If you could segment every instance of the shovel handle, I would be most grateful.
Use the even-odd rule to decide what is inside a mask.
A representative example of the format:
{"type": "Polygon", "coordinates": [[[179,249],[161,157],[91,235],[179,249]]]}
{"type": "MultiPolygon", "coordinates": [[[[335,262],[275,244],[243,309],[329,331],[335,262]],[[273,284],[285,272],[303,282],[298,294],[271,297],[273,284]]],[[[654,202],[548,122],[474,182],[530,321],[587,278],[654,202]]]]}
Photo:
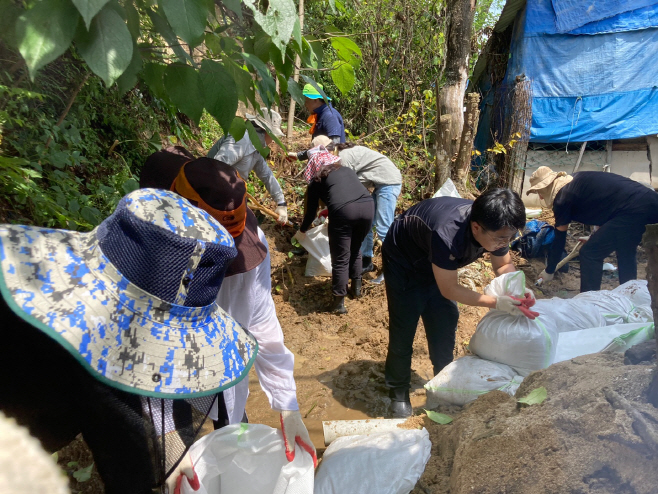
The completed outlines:
{"type": "MultiPolygon", "coordinates": [[[[278,222],[279,219],[279,215],[273,211],[267,208],[261,204],[250,194],[246,193],[247,198],[249,199],[252,204],[252,208],[260,211],[272,217],[278,222]]],[[[293,225],[289,220],[285,225],[292,227],[293,225]]]]}

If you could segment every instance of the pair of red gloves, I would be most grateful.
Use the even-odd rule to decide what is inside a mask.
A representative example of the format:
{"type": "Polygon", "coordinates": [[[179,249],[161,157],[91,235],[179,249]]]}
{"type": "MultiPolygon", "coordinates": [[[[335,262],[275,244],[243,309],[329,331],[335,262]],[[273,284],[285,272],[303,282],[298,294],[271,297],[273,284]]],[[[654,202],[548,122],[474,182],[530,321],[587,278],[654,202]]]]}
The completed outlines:
{"type": "Polygon", "coordinates": [[[521,303],[516,307],[528,318],[533,320],[540,315],[538,312],[529,309],[534,305],[536,301],[534,297],[530,293],[526,292],[524,298],[520,298],[512,296],[510,298],[521,303]]]}

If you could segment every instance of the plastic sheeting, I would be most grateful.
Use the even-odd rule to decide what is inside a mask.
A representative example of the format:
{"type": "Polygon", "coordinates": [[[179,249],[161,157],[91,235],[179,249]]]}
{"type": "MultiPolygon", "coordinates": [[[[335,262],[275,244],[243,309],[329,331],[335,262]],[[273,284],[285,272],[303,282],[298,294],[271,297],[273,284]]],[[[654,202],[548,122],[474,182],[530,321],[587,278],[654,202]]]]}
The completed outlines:
{"type": "Polygon", "coordinates": [[[658,2],[619,0],[604,2],[573,0],[528,0],[526,9],[517,17],[507,76],[508,83],[521,73],[533,81],[533,117],[530,140],[534,142],[555,143],[632,138],[658,133],[658,65],[655,61],[655,55],[658,51],[658,2]]]}

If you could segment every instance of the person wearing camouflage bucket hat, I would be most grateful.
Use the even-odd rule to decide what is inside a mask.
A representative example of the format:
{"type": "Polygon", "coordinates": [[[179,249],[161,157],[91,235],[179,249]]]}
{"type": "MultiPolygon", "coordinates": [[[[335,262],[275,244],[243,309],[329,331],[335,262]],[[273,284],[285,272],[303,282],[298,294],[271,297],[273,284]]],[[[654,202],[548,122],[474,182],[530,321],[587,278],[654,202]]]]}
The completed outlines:
{"type": "Polygon", "coordinates": [[[93,231],[85,233],[16,225],[0,225],[0,342],[0,374],[14,378],[0,381],[0,409],[26,426],[51,450],[59,449],[81,431],[93,453],[107,493],[151,492],[153,486],[163,486],[165,477],[173,473],[207,415],[192,409],[185,400],[160,398],[183,398],[208,399],[209,407],[218,392],[233,386],[246,377],[259,349],[253,336],[217,305],[215,301],[228,267],[237,253],[232,235],[213,218],[170,190],[140,189],[122,198],[115,212],[93,231]],[[165,435],[177,448],[173,457],[165,448],[165,435]]]}

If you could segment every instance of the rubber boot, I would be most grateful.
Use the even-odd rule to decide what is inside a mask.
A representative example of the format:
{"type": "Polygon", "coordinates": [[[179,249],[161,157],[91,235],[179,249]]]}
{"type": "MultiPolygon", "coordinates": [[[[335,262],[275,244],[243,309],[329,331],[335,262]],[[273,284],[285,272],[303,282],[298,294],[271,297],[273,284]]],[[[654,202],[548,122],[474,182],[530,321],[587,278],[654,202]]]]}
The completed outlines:
{"type": "Polygon", "coordinates": [[[396,418],[406,418],[413,415],[413,409],[410,402],[409,393],[409,388],[391,388],[389,394],[391,400],[390,411],[391,415],[396,418]]]}
{"type": "Polygon", "coordinates": [[[362,275],[369,272],[375,271],[376,269],[372,262],[372,258],[370,257],[363,256],[362,261],[362,275]]]}
{"type": "Polygon", "coordinates": [[[344,296],[339,296],[333,295],[333,301],[329,309],[329,311],[335,314],[346,314],[347,310],[344,305],[344,296]]]}
{"type": "Polygon", "coordinates": [[[355,299],[361,297],[362,280],[361,278],[351,279],[351,285],[350,292],[353,298],[355,299]]]}

